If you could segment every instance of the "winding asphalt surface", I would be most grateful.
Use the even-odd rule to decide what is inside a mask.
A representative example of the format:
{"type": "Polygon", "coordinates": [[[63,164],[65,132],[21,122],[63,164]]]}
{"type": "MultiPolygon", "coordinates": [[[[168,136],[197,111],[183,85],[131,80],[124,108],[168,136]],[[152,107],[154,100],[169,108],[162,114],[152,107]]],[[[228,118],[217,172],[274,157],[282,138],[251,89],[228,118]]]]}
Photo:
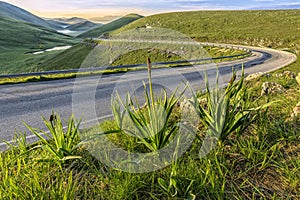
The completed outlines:
{"type": "MultiPolygon", "coordinates": [[[[44,116],[48,119],[53,109],[63,117],[66,121],[73,112],[76,118],[82,117],[83,122],[82,127],[88,127],[93,125],[100,120],[111,117],[111,112],[110,108],[111,102],[111,95],[116,88],[122,97],[127,91],[141,95],[142,81],[147,81],[147,75],[146,71],[137,71],[124,74],[119,74],[72,79],[9,85],[4,85],[0,86],[0,139],[11,142],[15,132],[22,133],[27,132],[27,142],[33,142],[37,138],[29,132],[25,127],[23,121],[33,127],[45,130],[41,117],[44,116]]],[[[254,54],[250,57],[240,60],[219,63],[218,66],[221,76],[221,85],[225,85],[230,79],[233,65],[237,69],[241,68],[243,62],[246,74],[261,72],[269,72],[283,67],[293,63],[296,59],[295,55],[287,52],[264,48],[235,45],[217,44],[220,46],[234,47],[251,49],[254,54]]],[[[183,81],[188,81],[192,88],[195,90],[203,89],[204,85],[203,80],[203,72],[206,70],[210,81],[215,80],[216,64],[208,64],[189,67],[167,69],[161,69],[153,70],[153,81],[155,85],[162,85],[172,90],[183,81]]],[[[0,150],[5,150],[7,147],[5,143],[0,141],[0,150]]]]}

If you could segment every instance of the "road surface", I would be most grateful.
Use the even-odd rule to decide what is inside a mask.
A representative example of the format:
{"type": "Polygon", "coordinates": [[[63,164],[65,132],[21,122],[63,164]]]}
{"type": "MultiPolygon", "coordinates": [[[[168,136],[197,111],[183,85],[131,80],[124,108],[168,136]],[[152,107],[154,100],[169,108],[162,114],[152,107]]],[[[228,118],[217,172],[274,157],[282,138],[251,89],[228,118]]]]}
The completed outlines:
{"type": "MultiPolygon", "coordinates": [[[[146,71],[138,71],[125,74],[118,74],[102,76],[97,76],[80,79],[54,80],[54,81],[39,82],[0,86],[0,139],[11,142],[15,133],[27,133],[28,143],[37,140],[35,136],[28,132],[22,122],[26,122],[31,126],[36,128],[45,129],[41,120],[41,116],[48,118],[53,110],[60,114],[63,119],[68,119],[72,112],[72,109],[76,111],[77,118],[82,116],[85,127],[93,125],[99,120],[107,118],[111,116],[110,103],[111,105],[111,93],[117,88],[123,95],[128,90],[132,92],[131,90],[142,86],[142,80],[147,81],[147,75],[146,71]],[[95,112],[94,115],[89,116],[88,112],[95,112]]],[[[247,47],[236,45],[230,45],[233,46],[252,49],[253,56],[240,60],[219,63],[218,67],[221,73],[222,80],[221,83],[226,84],[231,76],[232,66],[240,67],[243,62],[245,67],[245,73],[249,74],[257,72],[269,72],[283,67],[288,65],[296,60],[296,56],[287,52],[270,49],[254,47],[247,47]]],[[[187,67],[172,69],[161,69],[153,70],[153,79],[155,83],[169,87],[172,90],[185,79],[196,90],[203,89],[203,83],[201,75],[207,69],[210,80],[215,79],[215,70],[216,66],[214,65],[187,67]]],[[[0,141],[0,150],[6,150],[6,144],[0,141]]],[[[231,46],[223,44],[219,46],[231,46]]],[[[135,91],[139,94],[140,90],[135,91]]]]}

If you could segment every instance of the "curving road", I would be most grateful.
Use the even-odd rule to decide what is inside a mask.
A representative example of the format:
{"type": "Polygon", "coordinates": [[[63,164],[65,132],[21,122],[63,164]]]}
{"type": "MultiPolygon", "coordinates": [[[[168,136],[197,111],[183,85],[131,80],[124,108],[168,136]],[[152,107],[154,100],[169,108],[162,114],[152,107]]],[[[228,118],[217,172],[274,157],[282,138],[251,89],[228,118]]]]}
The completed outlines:
{"type": "MultiPolygon", "coordinates": [[[[23,133],[27,131],[23,124],[25,122],[34,127],[44,129],[41,116],[49,116],[53,109],[61,115],[63,119],[67,119],[75,109],[76,118],[83,117],[84,126],[88,127],[94,124],[99,120],[110,117],[111,113],[110,106],[112,91],[116,88],[124,94],[128,89],[131,93],[135,88],[140,88],[142,80],[147,81],[146,71],[137,71],[124,74],[107,75],[101,77],[97,76],[79,79],[56,80],[52,81],[7,85],[0,86],[0,138],[6,141],[11,141],[15,131],[23,133]],[[89,116],[85,113],[95,112],[95,116],[89,116]],[[76,97],[76,101],[72,109],[72,102],[76,97]]],[[[245,73],[249,74],[257,72],[269,72],[281,68],[290,64],[296,60],[296,55],[287,52],[264,48],[222,44],[216,44],[222,46],[252,49],[253,55],[245,59],[228,62],[223,62],[218,64],[222,80],[221,83],[226,84],[231,76],[232,66],[240,69],[243,62],[245,69],[245,73]]],[[[209,65],[200,65],[192,67],[185,67],[173,69],[161,69],[153,70],[153,79],[154,83],[161,84],[173,89],[185,79],[196,90],[203,89],[203,83],[202,79],[203,71],[206,70],[210,80],[214,80],[216,67],[214,63],[209,65]]],[[[36,139],[34,135],[27,133],[28,142],[32,142],[36,139]]],[[[0,141],[0,150],[6,150],[6,144],[0,141]]],[[[139,94],[140,90],[135,91],[139,94]]]]}

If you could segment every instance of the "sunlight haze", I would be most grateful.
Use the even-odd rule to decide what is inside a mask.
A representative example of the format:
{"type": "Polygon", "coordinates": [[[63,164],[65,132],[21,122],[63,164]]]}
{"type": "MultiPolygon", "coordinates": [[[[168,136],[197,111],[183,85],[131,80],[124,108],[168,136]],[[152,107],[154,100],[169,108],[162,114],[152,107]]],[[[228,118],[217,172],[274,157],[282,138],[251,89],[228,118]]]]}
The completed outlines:
{"type": "Polygon", "coordinates": [[[139,1],[135,0],[130,1],[128,0],[100,0],[102,1],[94,0],[84,0],[86,1],[72,0],[65,1],[59,0],[44,0],[40,1],[32,0],[8,0],[7,2],[23,8],[37,15],[44,17],[65,17],[76,16],[89,18],[90,17],[99,17],[109,15],[123,15],[129,13],[138,13],[144,15],[154,14],[164,12],[190,10],[230,10],[253,9],[289,9],[300,8],[300,3],[296,0],[258,0],[240,1],[234,0],[230,1],[224,0],[174,0],[176,1],[165,0],[149,1],[143,0],[139,1]]]}

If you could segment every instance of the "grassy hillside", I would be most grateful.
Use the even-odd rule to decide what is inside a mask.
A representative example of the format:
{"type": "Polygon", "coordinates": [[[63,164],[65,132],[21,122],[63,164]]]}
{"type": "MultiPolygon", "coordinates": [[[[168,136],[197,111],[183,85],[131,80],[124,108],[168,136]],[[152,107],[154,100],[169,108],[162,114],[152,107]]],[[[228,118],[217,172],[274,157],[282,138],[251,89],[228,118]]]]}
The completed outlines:
{"type": "MultiPolygon", "coordinates": [[[[76,69],[81,67],[81,65],[88,55],[92,52],[93,48],[98,42],[86,40],[86,42],[76,45],[71,48],[64,51],[48,59],[44,62],[39,65],[39,70],[45,71],[47,70],[70,69],[76,69]]],[[[142,49],[140,50],[132,51],[119,57],[110,64],[113,66],[117,66],[133,64],[141,64],[145,63],[145,59],[147,56],[151,58],[153,62],[160,62],[169,61],[182,60],[183,58],[173,53],[156,49],[142,49]]],[[[218,47],[204,47],[206,51],[210,57],[218,57],[236,55],[240,54],[244,54],[245,52],[241,50],[220,48],[218,47]]],[[[221,61],[219,59],[215,62],[221,61]]],[[[226,59],[221,60],[223,61],[226,59]]]]}
{"type": "Polygon", "coordinates": [[[184,12],[168,13],[155,15],[143,18],[136,21],[121,28],[117,32],[148,26],[167,28],[179,31],[192,37],[199,41],[222,42],[239,44],[268,46],[275,48],[289,48],[298,52],[300,49],[300,37],[299,33],[300,15],[300,10],[277,10],[275,11],[204,11],[184,12]]]}
{"type": "Polygon", "coordinates": [[[83,44],[77,44],[71,48],[56,55],[48,59],[43,63],[39,66],[39,69],[43,71],[51,70],[70,69],[75,69],[80,68],[81,64],[87,56],[91,51],[92,50],[92,46],[91,45],[83,44]]]}
{"type": "Polygon", "coordinates": [[[32,51],[47,48],[73,43],[73,38],[56,32],[52,30],[26,23],[16,20],[5,18],[0,16],[0,28],[1,32],[0,37],[0,50],[10,50],[16,48],[22,48],[31,49],[32,51]]]}
{"type": "Polygon", "coordinates": [[[102,26],[98,28],[93,29],[82,34],[77,37],[82,38],[91,38],[98,37],[103,34],[106,33],[108,33],[119,28],[136,20],[142,18],[142,16],[137,14],[129,14],[127,15],[102,26]]]}
{"type": "Polygon", "coordinates": [[[59,24],[50,23],[47,21],[23,9],[8,3],[0,1],[0,16],[6,17],[31,23],[36,25],[43,26],[43,27],[56,29],[60,27],[59,24]]]}
{"type": "Polygon", "coordinates": [[[73,38],[42,27],[16,20],[5,18],[0,16],[0,28],[1,32],[0,37],[0,73],[10,73],[31,71],[34,70],[38,63],[42,62],[43,60],[47,58],[47,55],[52,55],[58,52],[49,52],[44,54],[38,55],[32,55],[27,53],[33,52],[57,46],[61,46],[73,44],[79,42],[73,38]]]}

